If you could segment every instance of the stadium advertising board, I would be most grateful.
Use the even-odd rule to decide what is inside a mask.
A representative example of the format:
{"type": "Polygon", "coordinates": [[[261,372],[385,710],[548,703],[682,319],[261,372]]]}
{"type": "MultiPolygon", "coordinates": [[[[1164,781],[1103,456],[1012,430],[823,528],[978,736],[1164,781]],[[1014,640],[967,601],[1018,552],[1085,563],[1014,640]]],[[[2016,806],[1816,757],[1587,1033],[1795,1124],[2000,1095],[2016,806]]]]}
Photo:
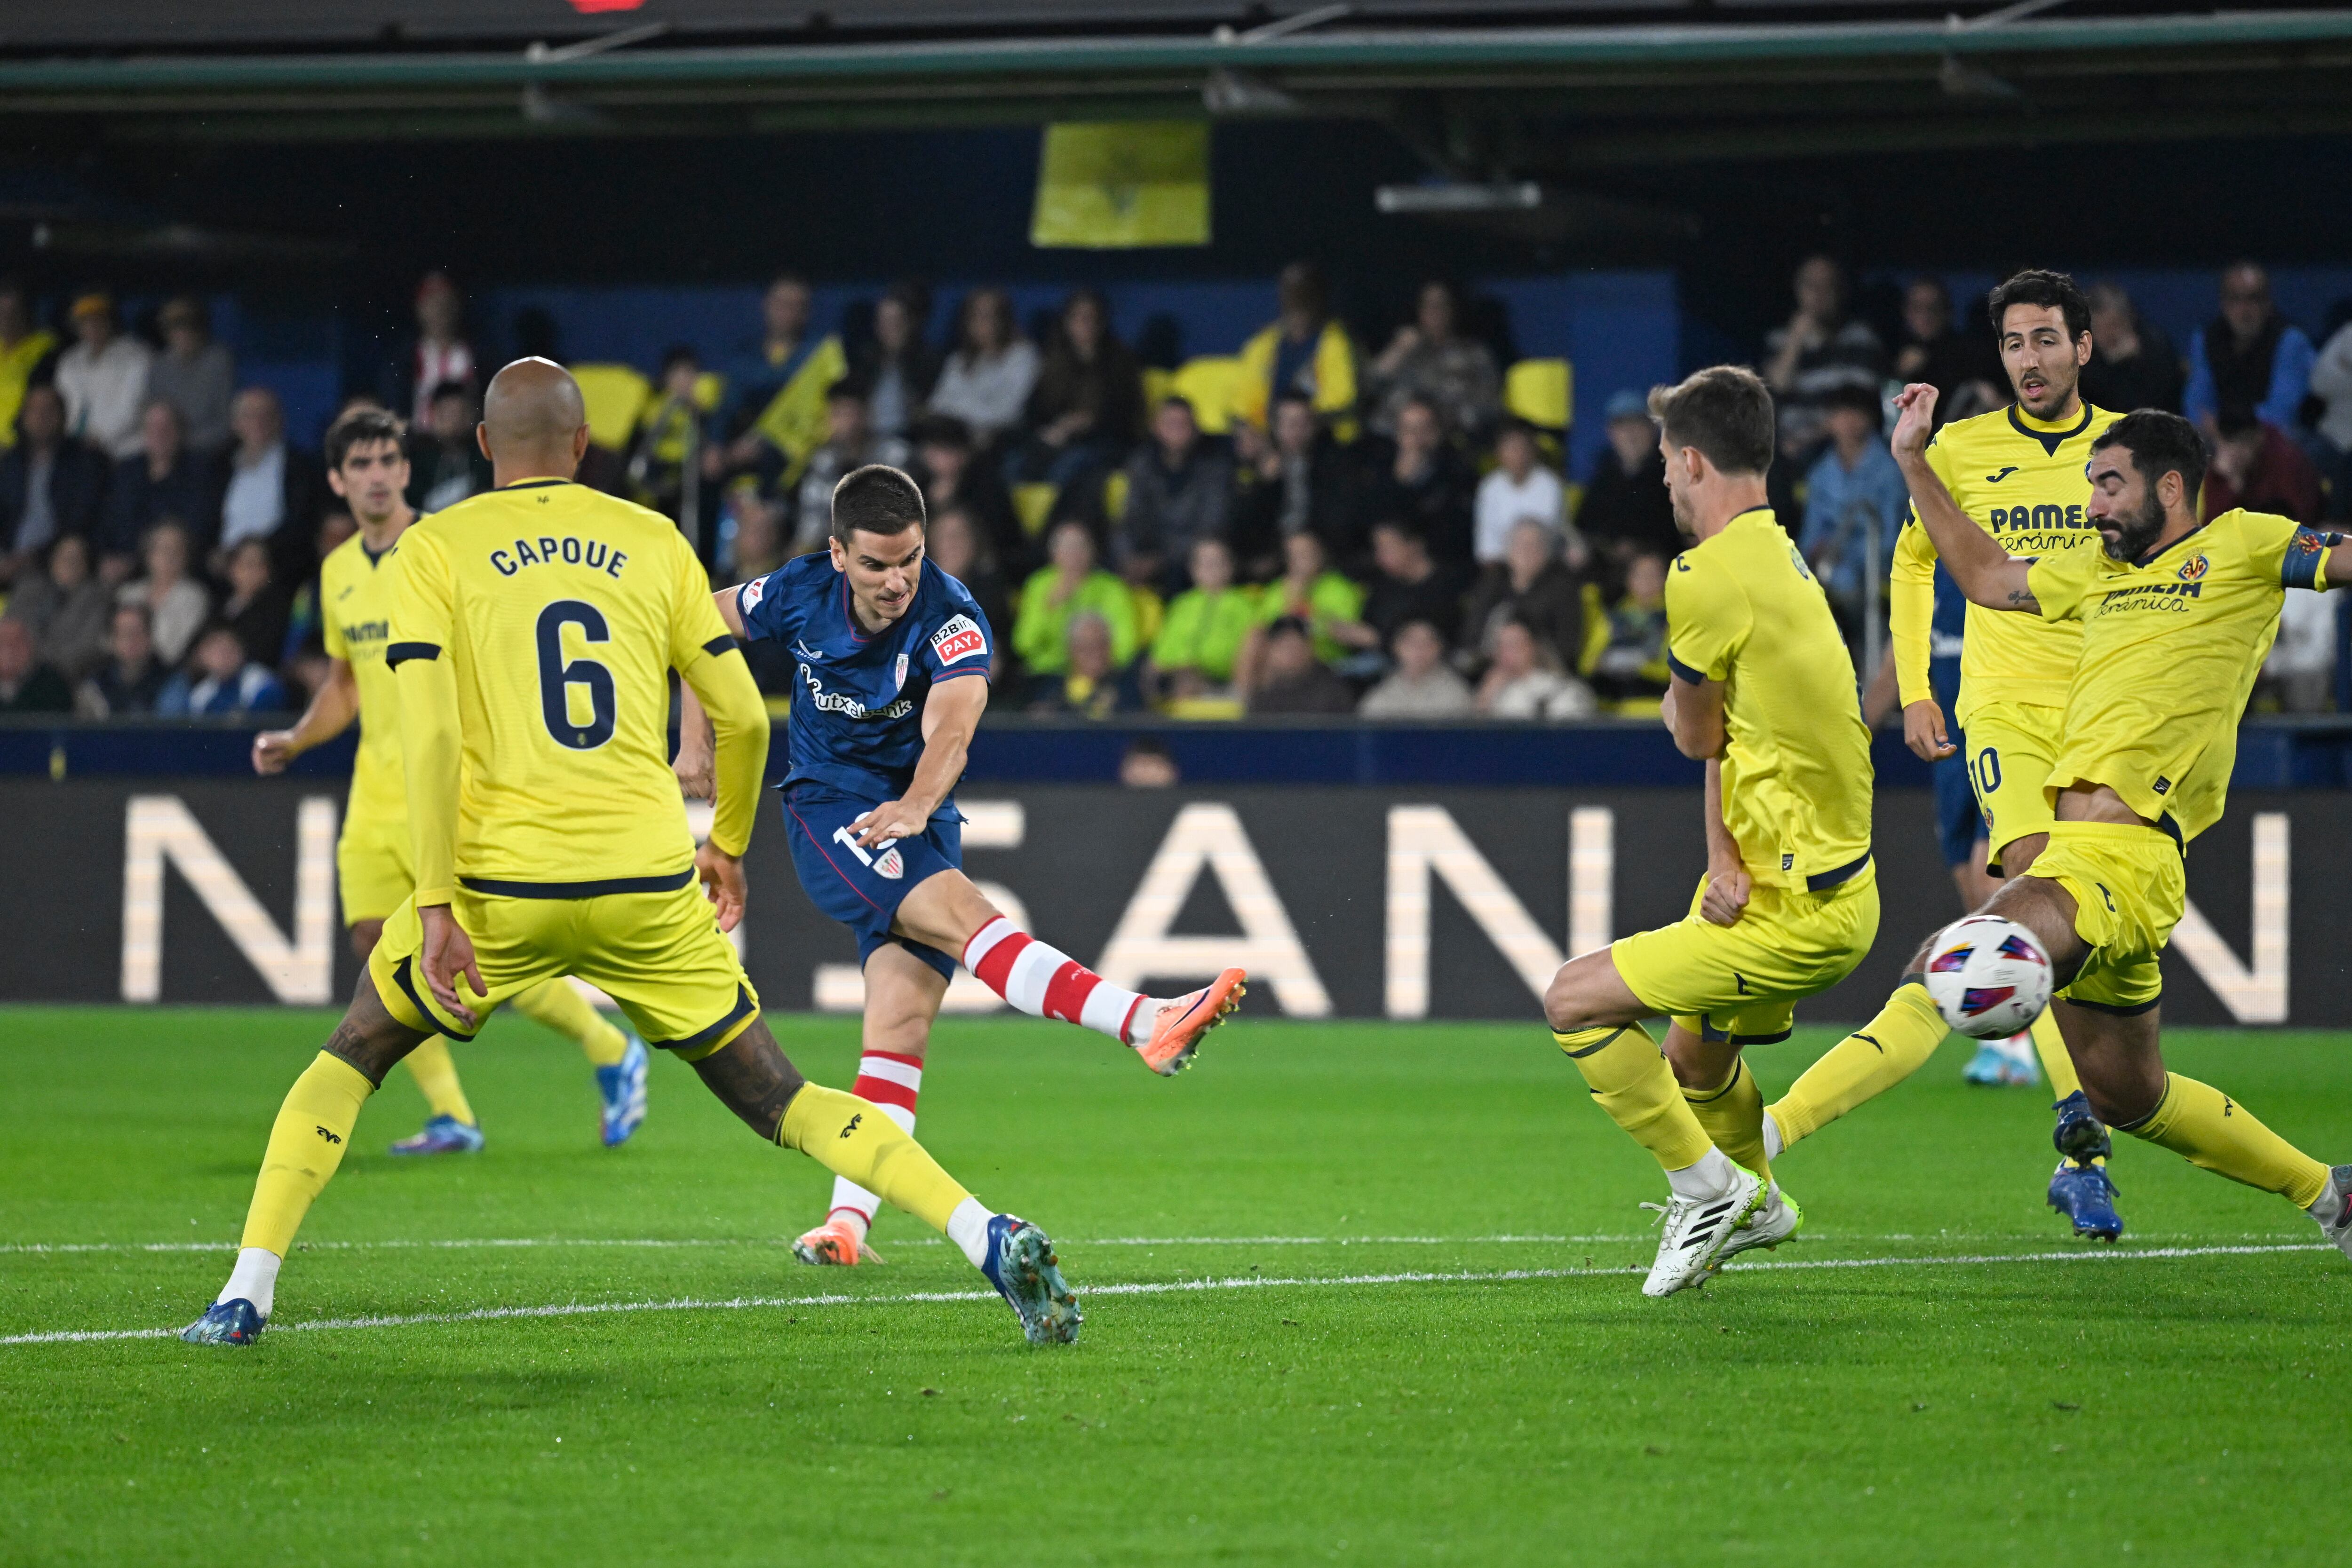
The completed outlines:
{"type": "MultiPolygon", "coordinates": [[[[1273,789],[1130,790],[1097,787],[974,788],[963,801],[967,870],[1013,918],[1123,986],[1192,984],[1233,962],[1253,971],[1252,1010],[1304,1018],[1538,1018],[1539,991],[1563,956],[1682,915],[1704,864],[1696,790],[1273,789]]],[[[0,783],[12,845],[0,866],[0,1000],[324,1004],[347,994],[355,977],[334,896],[334,847],[342,794],[299,780],[0,783]]],[[[2167,956],[2167,1016],[2177,1022],[2352,1027],[2339,889],[2323,868],[2352,864],[2352,834],[2332,796],[2245,792],[2189,854],[2190,908],[2167,956]]],[[[814,910],[798,887],[777,818],[765,814],[747,861],[752,900],[740,937],[751,974],[772,1009],[852,1010],[862,1000],[853,938],[814,910]]],[[[1879,798],[1876,850],[1885,915],[1876,948],[1853,977],[1801,1010],[1820,1021],[1861,1019],[1874,1011],[1920,937],[1958,910],[1930,833],[1927,796],[1900,790],[1879,798]]],[[[950,1009],[986,1012],[1003,1005],[976,980],[959,975],[950,1009]]]]}

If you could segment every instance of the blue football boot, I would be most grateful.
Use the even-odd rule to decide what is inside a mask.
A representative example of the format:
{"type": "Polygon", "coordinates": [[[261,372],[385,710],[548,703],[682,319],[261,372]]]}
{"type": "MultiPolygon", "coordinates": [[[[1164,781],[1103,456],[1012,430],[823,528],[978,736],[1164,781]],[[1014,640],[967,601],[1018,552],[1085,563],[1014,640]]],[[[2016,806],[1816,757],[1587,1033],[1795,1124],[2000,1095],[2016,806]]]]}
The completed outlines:
{"type": "Polygon", "coordinates": [[[986,1258],[982,1270],[1014,1311],[1030,1343],[1075,1343],[1082,1319],[1076,1301],[1061,1277],[1050,1239],[1038,1228],[1010,1214],[996,1214],[989,1219],[986,1258]]]}
{"type": "Polygon", "coordinates": [[[625,1054],[620,1062],[594,1070],[602,1102],[601,1134],[604,1145],[614,1148],[627,1141],[642,1124],[646,1114],[646,1088],[649,1054],[644,1042],[631,1030],[625,1054]]]}
{"type": "Polygon", "coordinates": [[[2078,1090],[2053,1106],[2058,1116],[2053,1141],[2062,1157],[2052,1178],[2046,1199],[2050,1207],[2070,1220],[2077,1237],[2112,1242],[2119,1238],[2125,1227],[2113,1204],[2117,1190],[2102,1162],[2111,1155],[2112,1143],[2107,1130],[2092,1111],[2084,1094],[2078,1090]]]}
{"type": "Polygon", "coordinates": [[[247,1345],[257,1341],[268,1322],[249,1301],[241,1298],[210,1305],[200,1318],[183,1330],[179,1337],[185,1343],[196,1344],[247,1345]]]}
{"type": "Polygon", "coordinates": [[[480,1152],[485,1145],[485,1136],[479,1127],[446,1115],[436,1115],[428,1119],[418,1134],[392,1144],[389,1152],[397,1155],[415,1155],[480,1152]]]}

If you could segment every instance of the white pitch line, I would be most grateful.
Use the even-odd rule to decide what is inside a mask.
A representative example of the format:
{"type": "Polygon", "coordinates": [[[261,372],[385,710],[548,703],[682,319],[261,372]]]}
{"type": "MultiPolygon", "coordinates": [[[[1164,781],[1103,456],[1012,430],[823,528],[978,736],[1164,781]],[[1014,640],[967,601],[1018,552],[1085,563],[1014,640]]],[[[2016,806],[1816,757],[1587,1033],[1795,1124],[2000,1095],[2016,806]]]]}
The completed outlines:
{"type": "MultiPolygon", "coordinates": [[[[371,1316],[303,1321],[281,1325],[290,1331],[366,1329],[639,1312],[985,1301],[995,1299],[994,1291],[910,1291],[893,1295],[839,1293],[798,1296],[561,1303],[477,1309],[458,1312],[371,1316]]],[[[1588,1267],[1492,1270],[1412,1271],[1318,1277],[1242,1276],[1185,1281],[1122,1282],[1082,1287],[1080,1296],[1129,1296],[1276,1288],[1329,1288],[1433,1283],[1489,1283],[1620,1275],[1642,1271],[1637,1264],[1616,1268],[1588,1267]]],[[[1869,1259],[1773,1260],[1731,1265],[1727,1271],[1784,1271],[1912,1266],[1916,1267],[2137,1260],[2330,1250],[2328,1242],[1869,1259]]],[[[0,1345],[119,1341],[173,1337],[179,1331],[169,1327],[115,1331],[55,1331],[0,1336],[0,1345]]]]}

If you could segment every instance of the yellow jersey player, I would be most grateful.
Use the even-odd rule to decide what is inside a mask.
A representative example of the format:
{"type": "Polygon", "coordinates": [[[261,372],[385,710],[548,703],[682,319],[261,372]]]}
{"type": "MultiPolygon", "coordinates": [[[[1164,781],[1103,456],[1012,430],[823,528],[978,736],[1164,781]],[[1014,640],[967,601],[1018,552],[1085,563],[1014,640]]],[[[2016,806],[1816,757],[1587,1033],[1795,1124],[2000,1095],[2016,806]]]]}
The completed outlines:
{"type": "Polygon", "coordinates": [[[1034,1343],[1074,1339],[1080,1319],[1042,1230],[981,1205],[873,1103],[806,1082],[779,1050],[726,933],[740,921],[745,894],[740,858],[752,828],[768,743],[767,714],[690,546],[662,516],[572,483],[590,437],[579,386],[551,361],[527,358],[505,367],[488,387],[478,440],[492,465],[495,488],[415,524],[402,539],[387,661],[397,668],[415,889],[389,917],[348,1012],[288,1095],[271,1133],[236,1266],[218,1299],[182,1336],[191,1343],[249,1344],[269,1320],[279,1266],[310,1205],[333,1174],[363,1103],[391,1066],[436,1032],[467,1039],[488,1010],[532,986],[574,973],[612,995],[646,1039],[689,1062],[711,1091],[761,1137],[800,1150],[946,1232],[1013,1307],[1034,1343]],[[671,670],[694,689],[715,730],[713,826],[696,849],[667,756],[671,670]]]}
{"type": "MultiPolygon", "coordinates": [[[[330,675],[294,727],[257,734],[251,757],[257,774],[279,774],[296,758],[360,722],[361,736],[338,846],[338,877],[343,914],[354,955],[366,961],[387,918],[407,896],[413,885],[395,675],[385,661],[393,602],[393,549],[416,516],[403,498],[410,476],[400,421],[383,410],[360,407],[331,426],[323,446],[331,486],[350,507],[360,529],[321,562],[320,594],[330,675]]],[[[607,1147],[624,1143],[645,1119],[647,1054],[643,1044],[603,1019],[565,981],[555,980],[517,995],[512,1005],[520,1011],[578,1042],[593,1069],[601,1100],[600,1133],[607,1147]]],[[[394,1155],[477,1152],[485,1141],[445,1040],[436,1036],[421,1043],[404,1061],[428,1103],[428,1118],[420,1133],[391,1145],[394,1155]]]]}
{"type": "Polygon", "coordinates": [[[1762,1141],[1765,1107],[1741,1048],[1788,1038],[1795,1003],[1841,981],[1867,953],[1878,926],[1879,901],[1871,853],[1872,771],[1853,664],[1822,591],[1766,502],[1766,475],[1776,445],[1773,405],[1765,383],[1746,369],[1716,366],[1652,395],[1676,525],[1696,541],[1667,572],[1669,688],[1664,714],[1680,751],[1706,760],[1707,873],[1685,920],[1575,957],[1558,972],[1544,998],[1548,1020],[1604,1111],[1658,1159],[1673,1191],[1645,1293],[1659,1297],[1705,1281],[1727,1255],[1793,1237],[1803,1217],[1772,1180],[1762,1141]],[[1638,1020],[1663,1014],[1672,1019],[1662,1051],[1638,1020]]]}
{"type": "MultiPolygon", "coordinates": [[[[2287,589],[2323,590],[2352,580],[2352,555],[2336,534],[2319,534],[2285,517],[2235,509],[2199,525],[2198,499],[2209,460],[2195,426],[2173,413],[2142,409],[2116,421],[2092,445],[2086,516],[2104,548],[2021,558],[2008,553],[1960,510],[1923,454],[1937,392],[1924,384],[1905,389],[1893,444],[1922,519],[1954,578],[1976,606],[2081,626],[2082,647],[2068,687],[2059,744],[2042,789],[2053,818],[2048,843],[2028,873],[2011,876],[1984,909],[2032,929],[2049,957],[2059,989],[2052,1006],[2092,1110],[2110,1126],[2179,1153],[2198,1166],[2286,1198],[2314,1217],[2326,1239],[2352,1258],[2352,1164],[2330,1168],[2289,1145],[2227,1093],[2165,1070],[2159,1041],[2162,951],[2185,908],[2185,846],[2221,817],[2244,704],[2276,633],[2287,589]]],[[[1915,1038],[1885,1041],[1890,1053],[1941,1036],[1944,1023],[1921,985],[1924,946],[1887,1016],[1915,1038]]]]}
{"type": "MultiPolygon", "coordinates": [[[[1937,763],[1960,751],[1986,831],[1992,874],[2022,875],[2048,842],[2053,815],[2042,790],[2058,750],[2065,699],[2083,635],[2078,623],[2006,615],[1975,605],[1967,609],[1954,731],[1948,732],[1930,677],[1937,549],[1914,507],[1893,556],[1889,627],[1907,744],[1921,758],[1937,763]]],[[[2084,402],[2078,378],[2093,350],[2087,298],[2068,275],[2028,269],[1991,291],[1988,308],[2016,400],[2003,409],[1946,424],[1931,439],[1923,459],[1960,510],[2007,553],[2034,559],[2099,548],[2087,511],[2089,452],[2117,416],[2084,402]]],[[[1768,1112],[1767,1145],[1773,1156],[1918,1070],[1939,1044],[1875,1019],[1821,1057],[1768,1112]],[[1899,1051],[1885,1044],[1890,1033],[1912,1047],[1899,1051]]],[[[2085,1101],[2053,1019],[2046,1014],[2032,1025],[2032,1042],[2053,1085],[2059,1159],[2046,1198],[2080,1236],[2113,1242],[2123,1231],[2105,1164],[2111,1143],[2085,1101]]],[[[1973,1081],[1996,1081],[1981,1051],[1969,1071],[1973,1081]]]]}

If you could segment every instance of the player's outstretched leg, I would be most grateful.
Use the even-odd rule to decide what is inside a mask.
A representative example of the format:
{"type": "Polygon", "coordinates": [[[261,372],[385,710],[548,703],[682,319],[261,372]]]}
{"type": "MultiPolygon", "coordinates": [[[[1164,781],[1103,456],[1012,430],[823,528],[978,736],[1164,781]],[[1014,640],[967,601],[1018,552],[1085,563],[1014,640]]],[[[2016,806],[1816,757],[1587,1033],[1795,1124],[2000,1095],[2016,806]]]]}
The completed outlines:
{"type": "Polygon", "coordinates": [[[640,1039],[606,1019],[564,978],[534,985],[509,999],[509,1007],[576,1042],[594,1072],[600,1099],[600,1136],[605,1147],[617,1146],[626,1141],[645,1121],[648,1053],[640,1039]]]}
{"type": "Polygon", "coordinates": [[[404,1060],[404,1064],[428,1103],[428,1118],[419,1132],[392,1144],[388,1152],[397,1155],[479,1153],[485,1145],[485,1136],[464,1092],[451,1051],[445,1038],[436,1035],[425,1040],[404,1060]]]}
{"type": "Polygon", "coordinates": [[[369,977],[362,975],[352,1003],[319,1055],[298,1079],[282,1104],[270,1135],[233,1271],[215,1302],[180,1335],[188,1343],[248,1344],[257,1338],[272,1313],[277,1273],[309,1207],[337,1169],[362,1107],[387,1071],[429,1036],[407,1027],[386,1012],[369,977]]]}
{"type": "Polygon", "coordinates": [[[1010,1214],[992,1212],[950,1176],[927,1152],[871,1102],[806,1082],[780,1050],[763,1020],[757,1019],[721,1048],[693,1063],[705,1083],[757,1134],[783,1146],[799,1150],[948,1235],[1010,1304],[1033,1344],[1074,1342],[1082,1320],[1076,1301],[1061,1277],[1050,1239],[1038,1228],[1010,1214]]]}
{"type": "Polygon", "coordinates": [[[1228,967],[1205,988],[1173,998],[1150,998],[1115,987],[1057,950],[1018,929],[960,872],[938,872],[908,894],[898,908],[893,930],[961,958],[965,967],[1017,1009],[1031,1016],[1076,1023],[1131,1046],[1152,1071],[1169,1077],[1189,1066],[1204,1035],[1235,1009],[1245,991],[1245,971],[1228,967]]]}
{"type": "Polygon", "coordinates": [[[1774,1159],[1807,1136],[1907,1078],[1927,1061],[1948,1030],[1924,983],[1924,957],[1915,961],[1880,1014],[1821,1056],[1766,1113],[1765,1146],[1774,1159]]]}
{"type": "MultiPolygon", "coordinates": [[[[912,1136],[929,1031],[949,982],[945,975],[907,947],[895,942],[876,946],[864,966],[866,991],[861,1058],[852,1093],[873,1103],[912,1136]]],[[[866,1241],[880,1200],[877,1195],[846,1177],[837,1176],[825,1221],[794,1241],[794,1256],[806,1264],[841,1266],[883,1261],[866,1241]]]]}

